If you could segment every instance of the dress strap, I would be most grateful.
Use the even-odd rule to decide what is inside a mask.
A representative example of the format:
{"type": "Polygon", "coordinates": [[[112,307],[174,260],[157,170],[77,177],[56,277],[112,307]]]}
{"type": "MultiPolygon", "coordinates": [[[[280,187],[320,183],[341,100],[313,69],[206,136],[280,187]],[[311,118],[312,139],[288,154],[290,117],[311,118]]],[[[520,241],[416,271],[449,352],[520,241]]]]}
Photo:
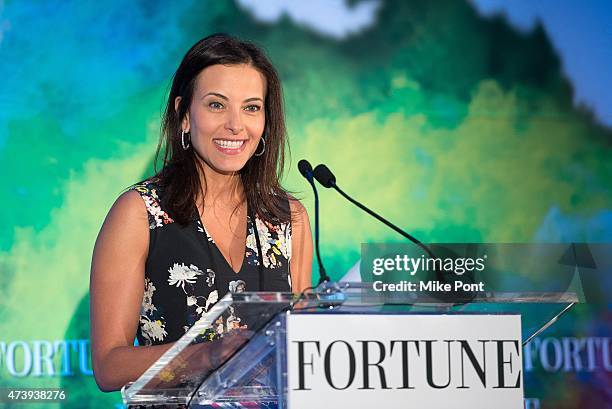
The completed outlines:
{"type": "Polygon", "coordinates": [[[159,188],[155,182],[150,179],[144,181],[134,185],[130,189],[138,192],[143,200],[147,210],[150,230],[167,225],[174,222],[167,212],[162,209],[161,202],[158,194],[159,188]]]}

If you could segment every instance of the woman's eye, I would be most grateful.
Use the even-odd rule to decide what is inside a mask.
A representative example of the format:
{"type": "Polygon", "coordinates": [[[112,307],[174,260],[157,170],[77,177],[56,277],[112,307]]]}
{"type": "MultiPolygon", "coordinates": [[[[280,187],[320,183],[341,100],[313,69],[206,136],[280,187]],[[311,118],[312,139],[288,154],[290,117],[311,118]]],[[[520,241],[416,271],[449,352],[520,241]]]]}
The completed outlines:
{"type": "Polygon", "coordinates": [[[260,110],[261,108],[260,106],[256,105],[250,105],[245,108],[246,111],[252,112],[256,112],[260,110]]]}
{"type": "Polygon", "coordinates": [[[222,109],[223,107],[223,105],[221,103],[217,102],[211,102],[209,105],[209,107],[216,110],[217,109],[222,109]]]}

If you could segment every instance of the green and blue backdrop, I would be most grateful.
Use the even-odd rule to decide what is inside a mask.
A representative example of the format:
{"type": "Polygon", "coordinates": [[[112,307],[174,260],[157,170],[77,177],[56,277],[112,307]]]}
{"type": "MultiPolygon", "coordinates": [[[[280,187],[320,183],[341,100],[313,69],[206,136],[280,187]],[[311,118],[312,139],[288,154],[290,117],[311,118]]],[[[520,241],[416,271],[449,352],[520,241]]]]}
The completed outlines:
{"type": "MultiPolygon", "coordinates": [[[[426,242],[612,242],[612,128],[584,104],[576,104],[574,82],[563,72],[563,61],[542,23],[521,31],[500,15],[482,15],[474,3],[455,0],[377,1],[334,2],[349,14],[337,16],[350,25],[341,36],[316,29],[288,13],[272,19],[258,17],[246,1],[122,2],[0,2],[0,201],[3,214],[0,233],[0,386],[63,387],[71,396],[61,407],[121,407],[119,393],[100,393],[93,379],[90,360],[88,294],[90,260],[94,241],[107,211],[122,190],[150,174],[160,126],[160,117],[172,75],[184,53],[195,41],[214,32],[227,32],[263,45],[282,76],[291,151],[284,185],[301,197],[312,216],[312,197],[296,166],[299,158],[329,164],[344,189],[426,242]],[[350,20],[368,8],[371,20],[351,30],[350,20]]],[[[540,338],[526,367],[525,388],[534,408],[606,408],[612,400],[611,311],[609,303],[581,305],[540,338]],[[572,356],[567,343],[580,347],[572,356]]],[[[358,262],[361,242],[397,242],[396,234],[327,190],[321,193],[321,248],[328,272],[338,280],[358,262]]],[[[323,12],[319,18],[332,29],[336,26],[323,12]]]]}

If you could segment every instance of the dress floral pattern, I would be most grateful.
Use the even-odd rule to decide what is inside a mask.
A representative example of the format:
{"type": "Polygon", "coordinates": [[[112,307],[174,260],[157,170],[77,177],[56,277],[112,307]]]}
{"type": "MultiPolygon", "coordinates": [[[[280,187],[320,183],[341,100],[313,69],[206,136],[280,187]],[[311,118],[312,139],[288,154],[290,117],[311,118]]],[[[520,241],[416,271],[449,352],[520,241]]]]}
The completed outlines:
{"type": "Polygon", "coordinates": [[[161,227],[166,224],[175,222],[170,218],[166,212],[161,209],[160,203],[156,188],[144,183],[133,186],[135,187],[132,188],[140,193],[148,212],[149,224],[149,228],[153,229],[157,227],[161,227]]]}
{"type": "MultiPolygon", "coordinates": [[[[203,316],[228,292],[259,291],[259,257],[254,229],[257,228],[262,251],[264,291],[291,291],[289,265],[291,254],[291,223],[274,224],[255,217],[254,221],[247,217],[246,245],[243,264],[238,273],[234,272],[217,247],[213,239],[199,219],[186,226],[175,223],[171,216],[162,208],[160,198],[164,195],[155,180],[149,179],[132,187],[142,198],[147,209],[150,229],[149,251],[145,267],[144,292],[141,307],[137,337],[139,345],[155,345],[176,341],[203,316]]],[[[248,318],[232,307],[215,321],[200,337],[201,341],[219,339],[227,332],[237,328],[249,328],[248,318]]]]}

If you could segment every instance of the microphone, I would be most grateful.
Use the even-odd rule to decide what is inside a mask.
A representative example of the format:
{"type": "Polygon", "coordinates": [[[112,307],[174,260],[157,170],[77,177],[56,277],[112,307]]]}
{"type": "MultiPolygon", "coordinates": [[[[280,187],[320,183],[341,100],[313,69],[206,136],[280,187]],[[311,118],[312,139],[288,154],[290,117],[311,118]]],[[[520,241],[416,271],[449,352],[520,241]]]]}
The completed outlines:
{"type": "MultiPolygon", "coordinates": [[[[327,166],[323,164],[318,164],[313,171],[314,178],[323,186],[327,188],[333,188],[345,198],[352,203],[367,213],[383,223],[404,237],[408,239],[423,249],[428,256],[433,259],[437,258],[430,249],[417,239],[365,206],[354,199],[340,189],[337,185],[335,176],[327,166]]],[[[448,281],[443,271],[439,269],[435,269],[434,273],[436,277],[440,282],[447,283],[448,281]]],[[[447,302],[447,299],[454,297],[453,293],[444,293],[441,295],[434,292],[434,297],[438,297],[447,302]]],[[[454,302],[453,305],[462,305],[466,303],[465,299],[460,302],[454,302]]],[[[472,298],[466,298],[468,303],[471,299],[475,297],[475,293],[472,298]]]]}
{"type": "Polygon", "coordinates": [[[311,165],[307,160],[303,159],[298,162],[298,169],[302,176],[306,178],[310,184],[313,184],[313,169],[311,165]]]}
{"type": "Polygon", "coordinates": [[[319,203],[318,194],[313,177],[314,176],[311,164],[307,160],[303,159],[298,162],[298,169],[304,178],[308,181],[312,188],[314,193],[315,215],[315,247],[317,260],[319,268],[319,274],[320,278],[318,284],[331,280],[327,274],[321,259],[319,247],[319,203]]]}
{"type": "Polygon", "coordinates": [[[335,187],[333,188],[338,189],[336,185],[336,178],[327,166],[323,164],[318,164],[314,171],[314,176],[319,183],[326,188],[335,187]]]}
{"type": "Polygon", "coordinates": [[[435,258],[435,257],[428,247],[426,246],[417,239],[365,206],[348,195],[337,186],[335,176],[327,166],[323,164],[319,164],[315,168],[313,173],[315,178],[320,184],[326,188],[332,188],[339,192],[343,197],[364,211],[389,227],[404,237],[421,247],[430,257],[435,258]]]}

